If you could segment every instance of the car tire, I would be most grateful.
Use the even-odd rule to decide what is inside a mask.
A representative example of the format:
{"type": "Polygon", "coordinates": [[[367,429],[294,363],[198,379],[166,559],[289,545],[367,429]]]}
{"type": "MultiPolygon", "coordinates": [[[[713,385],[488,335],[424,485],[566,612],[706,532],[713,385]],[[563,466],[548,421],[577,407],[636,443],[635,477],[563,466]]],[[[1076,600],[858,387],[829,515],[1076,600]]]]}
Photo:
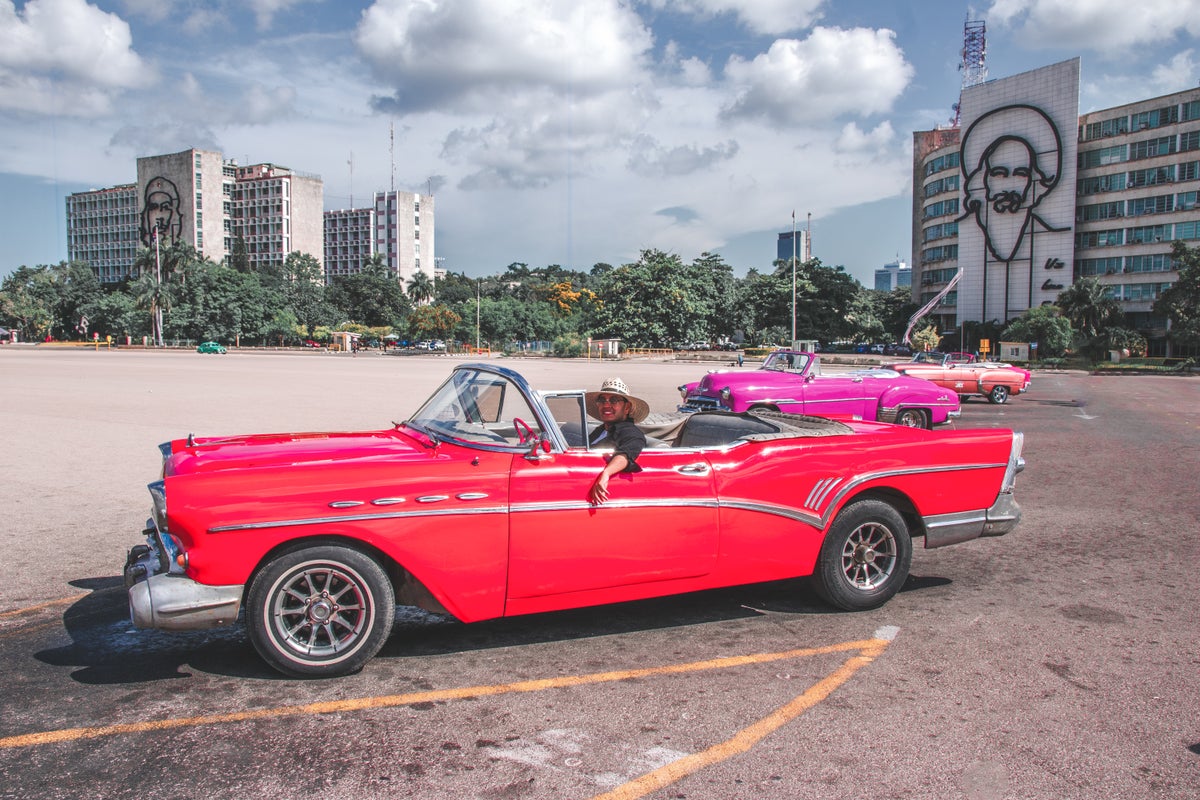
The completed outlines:
{"type": "Polygon", "coordinates": [[[846,611],[868,610],[881,606],[897,593],[908,577],[912,554],[912,542],[907,526],[899,513],[890,504],[874,499],[862,499],[849,504],[838,514],[828,532],[820,551],[813,576],[816,592],[830,605],[846,611]]]}
{"type": "Polygon", "coordinates": [[[987,396],[990,403],[995,404],[1005,404],[1009,398],[1009,390],[1007,386],[1003,385],[995,385],[990,391],[987,396]]]}
{"type": "Polygon", "coordinates": [[[390,633],[395,616],[394,589],[386,573],[375,560],[361,552],[341,546],[325,545],[290,551],[269,562],[254,579],[247,596],[246,617],[250,640],[261,657],[276,670],[293,677],[333,677],[357,672],[379,651],[390,633]]]}
{"type": "Polygon", "coordinates": [[[903,408],[898,412],[895,423],[902,426],[916,428],[931,429],[930,418],[928,414],[925,410],[917,408],[903,408]]]}

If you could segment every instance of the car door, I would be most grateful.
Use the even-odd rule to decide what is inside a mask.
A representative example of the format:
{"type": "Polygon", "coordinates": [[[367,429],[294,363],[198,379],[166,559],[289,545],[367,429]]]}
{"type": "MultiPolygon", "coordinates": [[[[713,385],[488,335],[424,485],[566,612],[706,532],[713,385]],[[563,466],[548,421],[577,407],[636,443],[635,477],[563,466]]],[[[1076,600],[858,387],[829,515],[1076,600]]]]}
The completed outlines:
{"type": "Polygon", "coordinates": [[[610,499],[600,507],[589,503],[588,491],[605,463],[604,452],[573,446],[566,451],[514,457],[510,483],[509,567],[506,614],[524,613],[641,598],[688,590],[716,568],[719,539],[718,517],[712,465],[703,452],[649,447],[637,458],[642,472],[616,475],[609,481],[610,499]]]}

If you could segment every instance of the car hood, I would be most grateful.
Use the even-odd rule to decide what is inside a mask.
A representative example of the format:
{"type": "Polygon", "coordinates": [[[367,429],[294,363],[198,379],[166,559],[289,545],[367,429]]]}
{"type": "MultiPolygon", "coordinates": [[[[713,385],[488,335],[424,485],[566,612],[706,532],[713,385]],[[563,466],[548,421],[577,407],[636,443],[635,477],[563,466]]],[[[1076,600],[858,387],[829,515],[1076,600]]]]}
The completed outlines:
{"type": "Polygon", "coordinates": [[[164,475],[179,475],[233,470],[290,467],[325,464],[343,464],[384,459],[391,463],[427,458],[428,449],[409,434],[398,428],[372,432],[332,432],[286,433],[224,437],[191,437],[172,441],[164,466],[164,475]]]}

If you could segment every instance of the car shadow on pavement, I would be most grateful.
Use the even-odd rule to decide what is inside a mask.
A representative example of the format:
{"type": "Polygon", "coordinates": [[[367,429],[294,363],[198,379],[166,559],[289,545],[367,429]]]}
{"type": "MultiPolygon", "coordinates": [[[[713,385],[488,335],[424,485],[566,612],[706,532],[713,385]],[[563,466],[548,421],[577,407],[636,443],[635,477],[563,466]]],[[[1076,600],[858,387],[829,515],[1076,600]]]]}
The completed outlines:
{"type": "MultiPolygon", "coordinates": [[[[691,626],[776,614],[823,616],[842,613],[824,603],[814,594],[807,577],[599,606],[498,619],[469,624],[407,606],[398,607],[391,637],[377,657],[408,659],[691,626]]],[[[147,681],[190,678],[194,672],[261,680],[289,680],[265,665],[253,650],[242,623],[203,631],[136,630],[129,618],[125,588],[121,576],[75,579],[70,585],[90,591],[64,611],[61,622],[72,642],[34,653],[34,657],[48,665],[73,668],[72,680],[89,685],[142,683],[147,681]]],[[[901,591],[912,592],[951,584],[945,578],[910,576],[901,591]]]]}
{"type": "Polygon", "coordinates": [[[174,632],[136,629],[130,621],[126,594],[122,576],[75,579],[69,585],[90,591],[71,605],[62,615],[62,624],[71,640],[70,644],[41,650],[33,656],[48,665],[77,668],[71,674],[71,679],[84,684],[130,684],[156,680],[189,678],[192,670],[234,676],[257,677],[276,676],[257,658],[241,625],[191,632],[174,632]]]}

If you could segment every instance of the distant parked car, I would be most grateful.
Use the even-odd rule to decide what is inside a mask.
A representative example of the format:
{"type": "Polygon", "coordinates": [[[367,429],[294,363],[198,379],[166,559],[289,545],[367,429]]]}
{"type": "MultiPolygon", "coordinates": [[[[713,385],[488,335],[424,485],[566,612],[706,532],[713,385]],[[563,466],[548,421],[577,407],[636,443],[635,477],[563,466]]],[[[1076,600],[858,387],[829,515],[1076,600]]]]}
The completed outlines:
{"type": "Polygon", "coordinates": [[[209,341],[201,343],[197,348],[197,353],[208,353],[225,354],[228,350],[223,346],[216,342],[209,341]]]}
{"type": "Polygon", "coordinates": [[[886,364],[886,368],[908,375],[924,379],[955,392],[962,398],[974,395],[985,396],[992,404],[1004,404],[1011,396],[1027,391],[1031,378],[1030,371],[1002,363],[976,361],[974,355],[967,353],[946,353],[924,352],[915,354],[912,361],[886,364]]]}
{"type": "Polygon", "coordinates": [[[819,357],[812,353],[780,349],[772,352],[758,369],[749,371],[711,371],[700,381],[683,385],[680,389],[684,401],[678,410],[691,412],[714,410],[741,412],[759,410],[889,422],[911,427],[930,428],[960,415],[960,403],[956,394],[930,382],[883,369],[873,369],[838,375],[821,375],[819,357]]]}

